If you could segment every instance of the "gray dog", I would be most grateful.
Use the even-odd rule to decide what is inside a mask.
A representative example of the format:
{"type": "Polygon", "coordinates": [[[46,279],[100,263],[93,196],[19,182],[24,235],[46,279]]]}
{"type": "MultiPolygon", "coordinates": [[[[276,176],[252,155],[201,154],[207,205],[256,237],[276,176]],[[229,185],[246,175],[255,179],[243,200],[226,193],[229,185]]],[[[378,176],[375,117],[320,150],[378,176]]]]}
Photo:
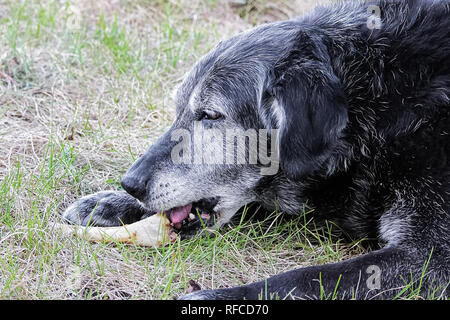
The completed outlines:
{"type": "Polygon", "coordinates": [[[256,283],[225,289],[197,291],[181,298],[188,299],[255,299],[259,297],[318,298],[321,292],[337,292],[337,297],[346,299],[389,298],[396,296],[408,282],[419,281],[422,295],[447,296],[450,277],[450,37],[449,0],[435,1],[375,1],[369,5],[359,2],[345,2],[317,9],[307,16],[261,26],[222,42],[200,60],[186,76],[176,94],[176,119],[172,126],[128,171],[122,181],[124,191],[99,193],[82,198],[67,209],[63,217],[76,224],[108,226],[134,222],[163,209],[182,236],[192,236],[205,224],[218,227],[228,222],[244,205],[255,202],[270,210],[276,209],[291,215],[298,214],[305,203],[312,207],[317,219],[332,219],[353,237],[377,239],[381,249],[338,263],[296,269],[256,283]],[[201,212],[197,220],[188,218],[191,212],[201,212]]]}

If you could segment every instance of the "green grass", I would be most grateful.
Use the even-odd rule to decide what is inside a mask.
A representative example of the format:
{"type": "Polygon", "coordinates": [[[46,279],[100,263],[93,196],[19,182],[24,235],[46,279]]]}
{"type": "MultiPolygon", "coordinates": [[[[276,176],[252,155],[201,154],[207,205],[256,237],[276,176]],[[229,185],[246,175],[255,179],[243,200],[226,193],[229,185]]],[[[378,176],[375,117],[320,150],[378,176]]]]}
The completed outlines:
{"type": "Polygon", "coordinates": [[[62,236],[54,227],[64,209],[77,198],[100,190],[119,189],[121,176],[140,154],[167,129],[175,116],[171,93],[191,66],[217,42],[255,24],[293,16],[312,4],[294,8],[290,1],[251,1],[247,7],[231,9],[222,1],[148,0],[111,2],[104,0],[93,1],[7,0],[0,4],[0,152],[0,299],[170,299],[186,292],[189,280],[193,279],[204,288],[216,288],[253,282],[296,267],[334,262],[364,253],[360,243],[343,243],[337,227],[328,222],[324,227],[315,226],[312,217],[315,213],[299,211],[298,218],[288,219],[276,212],[263,219],[250,219],[244,214],[229,225],[212,235],[174,243],[157,250],[133,245],[93,243],[62,236]]]}

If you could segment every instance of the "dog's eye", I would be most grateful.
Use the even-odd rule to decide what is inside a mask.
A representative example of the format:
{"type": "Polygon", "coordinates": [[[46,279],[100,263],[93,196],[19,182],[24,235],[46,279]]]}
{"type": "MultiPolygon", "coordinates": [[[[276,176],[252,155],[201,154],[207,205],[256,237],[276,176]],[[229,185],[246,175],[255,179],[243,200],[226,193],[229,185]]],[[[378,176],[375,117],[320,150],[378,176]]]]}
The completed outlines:
{"type": "Polygon", "coordinates": [[[201,115],[200,120],[216,120],[222,117],[223,116],[219,113],[214,111],[208,110],[204,110],[201,115]]]}

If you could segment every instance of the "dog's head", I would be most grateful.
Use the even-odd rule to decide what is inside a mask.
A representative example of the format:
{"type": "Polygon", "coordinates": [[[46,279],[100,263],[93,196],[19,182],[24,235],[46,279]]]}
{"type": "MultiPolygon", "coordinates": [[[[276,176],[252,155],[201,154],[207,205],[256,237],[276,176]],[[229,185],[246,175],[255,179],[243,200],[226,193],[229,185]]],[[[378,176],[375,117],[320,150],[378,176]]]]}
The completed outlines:
{"type": "Polygon", "coordinates": [[[261,189],[261,180],[271,174],[278,179],[266,179],[267,183],[263,188],[276,188],[271,181],[295,182],[330,165],[339,146],[347,120],[347,108],[340,82],[333,71],[326,46],[321,38],[312,32],[305,32],[297,22],[290,21],[265,25],[220,43],[197,63],[178,89],[176,96],[176,119],[170,129],[129,169],[122,182],[124,189],[140,200],[150,209],[156,211],[165,210],[178,227],[185,224],[191,211],[204,209],[215,212],[214,223],[219,226],[228,221],[240,207],[250,202],[259,201],[265,194],[276,195],[276,191],[267,193],[261,189]]]}

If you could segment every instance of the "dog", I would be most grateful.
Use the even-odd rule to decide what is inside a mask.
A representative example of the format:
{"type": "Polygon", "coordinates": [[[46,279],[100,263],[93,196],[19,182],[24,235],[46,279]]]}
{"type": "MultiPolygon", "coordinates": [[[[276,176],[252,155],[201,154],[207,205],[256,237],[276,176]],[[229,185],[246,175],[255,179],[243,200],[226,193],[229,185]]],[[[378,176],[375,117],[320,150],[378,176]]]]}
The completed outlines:
{"type": "MultiPolygon", "coordinates": [[[[184,299],[254,299],[270,297],[301,299],[319,299],[321,292],[334,292],[339,299],[388,299],[403,295],[409,282],[420,288],[420,294],[447,297],[450,278],[450,21],[450,4],[449,0],[423,1],[381,1],[367,3],[348,1],[317,8],[307,15],[289,20],[261,25],[221,42],[200,60],[185,77],[176,94],[176,119],[170,129],[155,142],[128,170],[121,183],[124,191],[104,191],[79,199],[64,212],[63,217],[74,224],[108,226],[131,223],[163,210],[183,237],[193,236],[204,224],[217,228],[227,223],[245,204],[256,203],[269,210],[278,210],[289,215],[298,215],[305,204],[314,210],[314,218],[332,220],[354,239],[375,239],[380,247],[366,254],[336,263],[300,268],[254,283],[236,287],[197,291],[179,298],[184,299]],[[267,132],[267,144],[258,145],[267,155],[252,162],[248,153],[241,163],[226,150],[224,154],[232,163],[204,164],[196,154],[213,153],[222,149],[221,139],[196,139],[194,129],[213,130],[217,133],[233,130],[267,132]],[[187,216],[194,211],[202,213],[202,217],[188,222],[187,216]],[[262,174],[268,166],[268,158],[276,170],[270,174],[262,174]]],[[[251,143],[249,133],[244,140],[230,145],[248,150],[251,143]]]]}

